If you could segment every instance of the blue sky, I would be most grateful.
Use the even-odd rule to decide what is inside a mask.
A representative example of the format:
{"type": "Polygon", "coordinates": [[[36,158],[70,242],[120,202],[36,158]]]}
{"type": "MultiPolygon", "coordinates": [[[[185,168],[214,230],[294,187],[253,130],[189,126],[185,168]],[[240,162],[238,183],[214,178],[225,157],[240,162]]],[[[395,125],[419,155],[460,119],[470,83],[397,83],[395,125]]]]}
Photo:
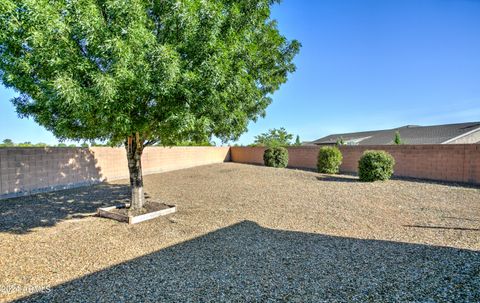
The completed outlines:
{"type": "MultiPolygon", "coordinates": [[[[296,60],[297,70],[273,97],[273,103],[267,110],[267,116],[256,123],[251,123],[248,132],[241,137],[238,143],[247,144],[252,142],[254,136],[271,128],[284,127],[290,132],[300,135],[302,140],[312,140],[333,133],[389,128],[410,124],[426,125],[472,121],[480,121],[480,1],[468,0],[404,0],[400,1],[376,0],[286,0],[273,8],[273,17],[278,20],[281,32],[288,37],[298,39],[303,46],[296,60]]],[[[18,119],[14,109],[8,100],[13,96],[13,92],[0,87],[0,139],[10,138],[17,142],[24,141],[55,143],[56,139],[48,132],[30,120],[18,119]]]]}

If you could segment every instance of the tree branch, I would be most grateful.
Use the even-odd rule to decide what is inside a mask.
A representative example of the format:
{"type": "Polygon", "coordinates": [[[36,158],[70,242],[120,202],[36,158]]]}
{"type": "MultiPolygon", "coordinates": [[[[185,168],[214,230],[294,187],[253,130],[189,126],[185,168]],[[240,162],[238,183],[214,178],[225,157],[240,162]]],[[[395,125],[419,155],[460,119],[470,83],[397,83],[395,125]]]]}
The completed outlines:
{"type": "Polygon", "coordinates": [[[151,146],[159,142],[158,140],[149,140],[145,141],[144,145],[145,147],[147,146],[151,146]]]}

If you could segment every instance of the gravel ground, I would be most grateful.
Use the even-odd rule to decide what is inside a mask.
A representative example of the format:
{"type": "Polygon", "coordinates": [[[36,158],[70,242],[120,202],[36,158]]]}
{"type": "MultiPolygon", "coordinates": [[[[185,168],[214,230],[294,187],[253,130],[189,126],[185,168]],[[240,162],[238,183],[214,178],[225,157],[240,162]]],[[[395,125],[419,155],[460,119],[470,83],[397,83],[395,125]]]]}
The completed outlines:
{"type": "Polygon", "coordinates": [[[129,225],[91,215],[97,208],[126,200],[129,194],[126,180],[97,186],[0,201],[0,301],[59,302],[377,302],[480,302],[480,189],[434,183],[398,180],[376,183],[362,183],[352,176],[328,176],[304,171],[277,169],[230,163],[225,163],[147,176],[145,180],[146,190],[152,198],[164,203],[177,205],[177,214],[134,225],[129,225]]]}

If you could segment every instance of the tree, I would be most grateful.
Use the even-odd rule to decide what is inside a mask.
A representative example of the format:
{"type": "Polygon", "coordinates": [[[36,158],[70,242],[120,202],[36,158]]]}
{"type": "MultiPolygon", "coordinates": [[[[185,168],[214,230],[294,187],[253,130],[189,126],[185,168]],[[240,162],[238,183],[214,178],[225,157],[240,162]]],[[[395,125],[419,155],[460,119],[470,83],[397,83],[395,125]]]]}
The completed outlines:
{"type": "Polygon", "coordinates": [[[215,146],[215,143],[210,141],[202,141],[198,142],[192,141],[181,141],[183,142],[176,143],[175,146],[215,146]]]}
{"type": "Polygon", "coordinates": [[[393,141],[395,145],[399,145],[403,144],[402,140],[400,136],[400,133],[397,131],[396,131],[394,136],[394,140],[393,141]]]}
{"type": "MultiPolygon", "coordinates": [[[[213,141],[193,141],[190,140],[186,141],[181,141],[174,143],[176,144],[170,144],[173,146],[215,146],[215,142],[213,141]]],[[[160,142],[159,142],[155,145],[160,146],[164,145],[160,142]]]]}
{"type": "Polygon", "coordinates": [[[345,145],[345,141],[344,141],[343,137],[339,137],[338,139],[337,137],[336,144],[338,146],[345,145]]]}
{"type": "Polygon", "coordinates": [[[29,141],[28,141],[21,143],[17,144],[18,147],[31,147],[34,145],[29,141]]]}
{"type": "Polygon", "coordinates": [[[110,145],[101,143],[98,143],[94,140],[93,139],[90,143],[91,146],[94,147],[100,147],[113,146],[116,145],[110,142],[110,145]]]}
{"type": "Polygon", "coordinates": [[[67,144],[63,143],[60,143],[56,146],[62,148],[68,147],[67,146],[67,144]]]}
{"type": "Polygon", "coordinates": [[[166,146],[185,141],[204,141],[216,136],[224,142],[237,139],[246,130],[249,121],[265,115],[265,109],[272,102],[270,97],[287,79],[287,75],[295,70],[293,59],[301,46],[296,40],[290,41],[280,34],[275,21],[270,19],[270,7],[276,0],[249,0],[244,1],[160,0],[156,1],[138,0],[92,0],[60,1],[2,0],[0,7],[0,75],[5,86],[15,89],[20,95],[12,100],[20,117],[31,117],[61,140],[99,140],[126,147],[132,192],[131,209],[142,208],[144,203],[141,157],[145,147],[160,141],[166,146]]]}
{"type": "Polygon", "coordinates": [[[272,147],[287,146],[291,145],[291,141],[293,138],[293,134],[289,134],[283,127],[278,129],[270,129],[268,132],[255,136],[253,145],[258,146],[272,147]]]}
{"type": "Polygon", "coordinates": [[[0,144],[0,147],[12,147],[16,146],[21,147],[46,147],[49,146],[45,143],[40,142],[34,144],[29,141],[24,142],[22,143],[16,144],[10,139],[4,139],[2,144],[0,144]]]}
{"type": "Polygon", "coordinates": [[[301,143],[299,135],[297,135],[295,141],[294,145],[297,146],[301,146],[301,143]]]}
{"type": "Polygon", "coordinates": [[[4,139],[2,145],[2,146],[7,147],[11,147],[15,146],[14,142],[10,139],[4,139]]]}

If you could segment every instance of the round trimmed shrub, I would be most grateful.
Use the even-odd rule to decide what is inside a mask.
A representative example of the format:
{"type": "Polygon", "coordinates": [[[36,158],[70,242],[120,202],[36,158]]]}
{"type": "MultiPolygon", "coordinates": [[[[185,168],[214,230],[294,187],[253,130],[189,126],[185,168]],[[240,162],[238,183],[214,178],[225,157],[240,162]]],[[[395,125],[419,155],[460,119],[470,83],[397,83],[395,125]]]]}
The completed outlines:
{"type": "Polygon", "coordinates": [[[379,180],[389,180],[393,173],[393,168],[395,164],[395,160],[388,152],[382,151],[366,150],[362,156],[359,161],[358,166],[359,179],[362,181],[371,182],[379,180]]]}
{"type": "Polygon", "coordinates": [[[320,148],[318,155],[317,164],[317,168],[319,173],[334,174],[338,173],[340,165],[341,165],[343,158],[341,151],[336,147],[330,147],[327,146],[320,148]]]}
{"type": "Polygon", "coordinates": [[[263,157],[265,166],[280,168],[284,168],[287,166],[288,162],[288,151],[286,148],[282,147],[273,147],[265,150],[263,157]]]}

